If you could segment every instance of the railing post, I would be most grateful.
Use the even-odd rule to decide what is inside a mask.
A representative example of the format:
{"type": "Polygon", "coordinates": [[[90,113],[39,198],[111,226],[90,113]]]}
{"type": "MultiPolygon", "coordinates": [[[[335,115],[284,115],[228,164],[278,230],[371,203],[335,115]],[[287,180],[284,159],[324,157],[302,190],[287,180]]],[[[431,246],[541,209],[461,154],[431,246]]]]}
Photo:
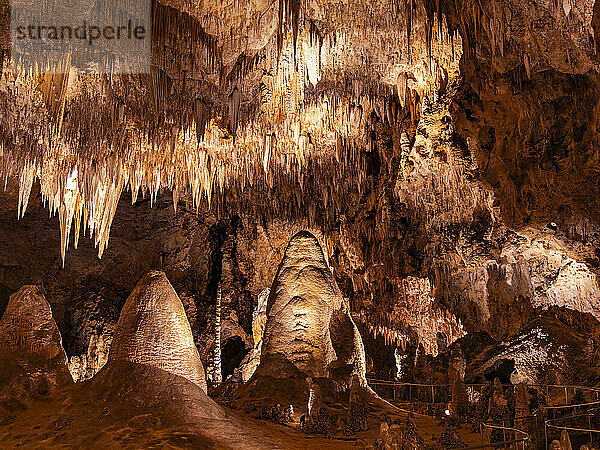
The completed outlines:
{"type": "Polygon", "coordinates": [[[433,405],[435,402],[434,386],[432,384],[431,389],[432,399],[431,401],[433,405]]]}
{"type": "Polygon", "coordinates": [[[564,389],[565,399],[565,405],[568,405],[568,389],[565,385],[564,389]]]}
{"type": "Polygon", "coordinates": [[[548,428],[547,423],[544,424],[545,428],[545,446],[546,450],[548,450],[548,428]]]}
{"type": "Polygon", "coordinates": [[[481,443],[483,447],[484,444],[484,435],[483,426],[480,422],[480,429],[481,443]]]}
{"type": "MultiPolygon", "coordinates": [[[[591,427],[591,415],[588,414],[588,428],[589,430],[593,429],[591,427]]],[[[592,447],[592,442],[593,438],[592,433],[590,430],[589,435],[589,439],[590,447],[592,447]]]]}

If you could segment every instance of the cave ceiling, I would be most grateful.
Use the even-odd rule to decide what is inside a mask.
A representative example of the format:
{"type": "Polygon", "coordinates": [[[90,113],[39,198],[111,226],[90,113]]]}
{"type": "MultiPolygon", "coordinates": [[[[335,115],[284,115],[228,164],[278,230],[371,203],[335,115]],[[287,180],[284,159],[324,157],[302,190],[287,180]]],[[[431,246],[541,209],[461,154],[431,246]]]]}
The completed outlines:
{"type": "MultiPolygon", "coordinates": [[[[241,367],[249,379],[260,359],[263,334],[283,339],[287,334],[266,326],[268,298],[282,300],[282,317],[295,314],[286,295],[269,294],[279,282],[302,290],[278,272],[292,236],[303,236],[318,248],[320,275],[313,287],[322,297],[326,285],[335,286],[331,311],[308,298],[307,305],[324,322],[336,319],[339,335],[362,335],[368,357],[351,362],[363,372],[370,363],[380,375],[403,377],[402,370],[419,380],[418,355],[442,355],[455,341],[467,342],[466,351],[496,345],[493,357],[474,362],[479,373],[504,357],[514,357],[524,380],[539,382],[538,369],[554,358],[565,374],[571,371],[565,348],[581,348],[585,333],[573,327],[573,317],[600,343],[600,201],[599,83],[600,0],[259,0],[153,1],[151,71],[142,75],[92,75],[79,72],[66,61],[43,70],[13,70],[8,39],[8,1],[0,0],[0,176],[5,188],[0,194],[0,313],[9,295],[30,282],[42,286],[65,340],[65,349],[75,381],[91,378],[106,360],[124,298],[149,269],[161,269],[181,301],[207,374],[214,370],[216,299],[223,300],[223,347],[228,370],[241,367]]],[[[328,363],[337,338],[333,336],[322,358],[328,363]]]]}
{"type": "Polygon", "coordinates": [[[400,272],[430,275],[437,296],[444,289],[439,266],[477,258],[477,248],[467,257],[456,249],[462,245],[453,228],[467,224],[474,234],[488,235],[493,224],[519,227],[556,220],[585,236],[594,225],[598,206],[597,77],[600,7],[592,0],[513,0],[307,1],[195,2],[175,1],[154,2],[151,74],[102,76],[79,73],[65,62],[58,72],[24,73],[10,70],[6,28],[1,39],[3,69],[0,84],[0,170],[6,186],[19,185],[15,208],[18,216],[25,214],[32,189],[38,184],[42,202],[60,222],[62,263],[72,240],[76,247],[81,233],[90,234],[101,258],[108,244],[112,221],[124,192],[133,201],[172,194],[174,207],[194,211],[211,209],[216,215],[249,214],[267,221],[275,217],[306,220],[311,227],[337,230],[339,240],[354,239],[345,249],[352,270],[370,281],[364,261],[377,261],[400,272]],[[378,241],[370,250],[351,248],[357,241],[378,241]],[[430,233],[439,233],[443,238],[432,241],[430,233]],[[403,251],[390,247],[402,240],[403,251]]]}
{"type": "Polygon", "coordinates": [[[360,189],[366,173],[364,152],[372,152],[372,136],[379,121],[389,129],[415,128],[422,99],[447,86],[449,77],[456,76],[462,49],[459,34],[451,32],[419,3],[403,5],[385,2],[340,4],[333,2],[253,2],[246,5],[174,2],[153,4],[153,43],[151,75],[103,77],[79,74],[65,68],[66,75],[18,75],[6,70],[2,79],[2,172],[19,179],[19,214],[25,211],[32,184],[39,179],[43,196],[51,211],[59,214],[63,236],[63,258],[70,229],[90,228],[102,256],[118,200],[123,190],[131,190],[134,202],[139,194],[153,197],[165,189],[188,200],[193,209],[223,203],[226,196],[233,204],[248,189],[278,201],[277,190],[295,193],[281,201],[288,204],[295,196],[298,210],[304,206],[300,193],[311,183],[325,196],[324,209],[333,206],[327,221],[337,221],[335,196],[360,189]]]}

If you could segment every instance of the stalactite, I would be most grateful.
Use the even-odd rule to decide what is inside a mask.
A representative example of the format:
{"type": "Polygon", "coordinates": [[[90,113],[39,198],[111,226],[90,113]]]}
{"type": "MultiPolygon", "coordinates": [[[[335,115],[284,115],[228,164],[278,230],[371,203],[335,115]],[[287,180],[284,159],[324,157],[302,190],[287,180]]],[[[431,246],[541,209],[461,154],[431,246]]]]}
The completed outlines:
{"type": "Polygon", "coordinates": [[[221,77],[221,85],[236,84],[243,85],[244,78],[259,67],[262,61],[266,59],[265,50],[255,52],[252,56],[248,56],[245,51],[239,56],[227,75],[223,73],[221,77]]]}
{"type": "Polygon", "coordinates": [[[64,114],[64,110],[67,98],[68,87],[70,79],[70,65],[67,61],[64,66],[55,72],[48,72],[43,76],[41,81],[37,88],[42,95],[42,99],[47,108],[51,123],[52,130],[55,134],[60,135],[64,114]]]}
{"type": "Polygon", "coordinates": [[[283,46],[283,42],[286,29],[291,28],[293,40],[293,55],[295,59],[300,16],[300,9],[301,5],[299,0],[279,0],[279,15],[277,35],[277,45],[278,55],[280,54],[283,46]]]}
{"type": "Polygon", "coordinates": [[[204,29],[198,21],[186,13],[178,11],[155,0],[152,0],[152,35],[158,46],[162,48],[166,47],[165,43],[170,43],[179,38],[191,44],[193,50],[200,50],[196,46],[201,47],[205,50],[206,56],[206,64],[212,69],[216,68],[221,69],[221,56],[217,41],[214,37],[206,33],[204,29]]]}
{"type": "Polygon", "coordinates": [[[230,126],[232,131],[234,142],[236,137],[239,123],[241,102],[241,93],[239,89],[235,87],[230,95],[228,100],[229,116],[230,126]]]}
{"type": "Polygon", "coordinates": [[[411,39],[413,20],[414,0],[406,0],[406,6],[405,4],[406,14],[406,19],[407,41],[407,50],[408,54],[409,62],[411,61],[411,39]]]}
{"type": "Polygon", "coordinates": [[[20,175],[19,192],[17,215],[18,218],[22,218],[26,211],[33,183],[35,174],[35,168],[34,164],[28,164],[23,170],[20,175]]]}
{"type": "Polygon", "coordinates": [[[202,100],[198,99],[195,104],[195,117],[196,137],[198,144],[204,139],[207,123],[209,119],[209,112],[205,104],[202,100]]]}
{"type": "Polygon", "coordinates": [[[530,79],[531,77],[531,71],[530,58],[528,54],[526,53],[523,54],[524,63],[524,67],[528,78],[530,79]]]}
{"type": "MultiPolygon", "coordinates": [[[[67,249],[71,229],[77,245],[81,225],[90,232],[101,256],[107,245],[113,214],[123,189],[129,188],[134,204],[140,195],[149,196],[152,205],[162,190],[171,190],[175,203],[179,197],[189,199],[192,208],[209,207],[219,213],[244,208],[260,208],[261,214],[293,217],[300,210],[317,226],[334,223],[342,208],[338,201],[348,193],[364,193],[366,178],[362,151],[376,148],[374,123],[381,120],[396,128],[404,127],[406,113],[411,117],[405,147],[413,141],[424,99],[448,83],[443,68],[457,65],[462,53],[453,54],[453,35],[443,27],[440,11],[437,15],[441,44],[424,52],[418,25],[423,11],[410,0],[386,24],[391,34],[383,44],[398,49],[402,72],[393,72],[386,83],[372,76],[369,55],[360,55],[363,69],[345,68],[339,60],[352,43],[350,33],[321,31],[311,19],[304,17],[301,2],[281,0],[278,33],[261,51],[244,50],[225,71],[216,38],[208,35],[197,18],[153,2],[153,33],[164,52],[153,53],[151,76],[76,77],[77,95],[67,95],[68,77],[52,79],[37,91],[49,114],[40,119],[37,96],[30,94],[34,80],[22,75],[7,83],[7,94],[0,95],[0,104],[7,113],[0,116],[3,175],[20,177],[19,216],[23,215],[34,180],[40,179],[43,199],[53,214],[58,212],[61,229],[61,256],[67,249]],[[254,102],[252,88],[246,90],[247,77],[260,77],[260,98],[254,102]],[[406,61],[406,29],[390,25],[407,21],[412,64],[406,61]],[[250,187],[260,200],[258,206],[239,194],[250,187]],[[77,167],[74,187],[65,190],[66,182],[77,167]],[[10,110],[17,100],[27,102],[17,112],[10,110]],[[320,199],[310,208],[305,208],[311,196],[320,199]],[[61,135],[50,132],[56,123],[61,135]],[[315,175],[332,174],[326,181],[315,175]],[[206,89],[199,88],[206,73],[206,89]],[[183,48],[187,53],[171,57],[183,48]],[[190,58],[190,65],[184,68],[183,61],[190,58]],[[199,55],[206,55],[207,61],[200,61],[199,55]]],[[[373,38],[376,25],[368,22],[375,12],[369,4],[355,3],[366,41],[373,38]]],[[[345,6],[328,5],[335,18],[344,14],[345,6]]],[[[376,235],[369,229],[366,233],[371,239],[376,235]]]]}
{"type": "Polygon", "coordinates": [[[171,90],[172,82],[171,78],[162,69],[155,67],[151,67],[151,77],[150,81],[151,85],[150,89],[154,112],[155,120],[159,120],[160,115],[163,110],[163,106],[167,99],[171,90]]]}
{"type": "MultiPolygon", "coordinates": [[[[77,249],[78,245],[83,212],[83,203],[80,195],[77,195],[76,199],[74,219],[75,223],[74,230],[74,248],[77,249]]],[[[64,256],[63,258],[63,266],[64,264],[64,256]]],[[[62,234],[62,229],[61,232],[62,234]]]]}
{"type": "Polygon", "coordinates": [[[68,245],[71,227],[76,209],[78,196],[77,192],[67,187],[65,194],[64,192],[63,200],[59,207],[59,219],[61,235],[61,256],[63,267],[65,260],[65,256],[68,245]]]}

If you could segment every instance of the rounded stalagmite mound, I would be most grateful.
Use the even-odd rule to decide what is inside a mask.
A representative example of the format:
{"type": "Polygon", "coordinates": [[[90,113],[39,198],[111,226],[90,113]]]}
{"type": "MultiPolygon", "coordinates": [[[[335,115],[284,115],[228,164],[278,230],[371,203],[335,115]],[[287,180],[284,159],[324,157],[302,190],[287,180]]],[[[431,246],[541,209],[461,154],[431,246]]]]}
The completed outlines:
{"type": "Polygon", "coordinates": [[[66,354],[63,348],[61,334],[53,318],[51,308],[45,298],[43,289],[35,285],[26,285],[11,295],[6,310],[0,321],[0,349],[12,352],[24,352],[36,355],[46,360],[51,360],[66,364],[66,354]]]}
{"type": "Polygon", "coordinates": [[[206,393],[206,384],[205,375],[201,360],[194,342],[192,332],[182,303],[163,271],[149,271],[138,283],[126,301],[117,324],[109,355],[109,361],[125,361],[152,366],[185,378],[198,386],[206,393]]]}
{"type": "Polygon", "coordinates": [[[334,372],[349,372],[341,376],[349,380],[353,372],[364,380],[364,351],[361,338],[350,316],[342,294],[327,263],[324,253],[316,237],[309,232],[303,231],[293,236],[288,245],[271,288],[267,309],[267,319],[263,339],[262,362],[276,357],[280,360],[284,358],[305,374],[314,378],[324,378],[332,376],[334,372]]]}
{"type": "Polygon", "coordinates": [[[8,304],[0,322],[0,425],[11,423],[19,412],[32,406],[32,401],[45,399],[52,393],[73,383],[67,364],[67,358],[63,346],[60,332],[52,316],[52,310],[45,298],[43,288],[33,285],[26,285],[10,296],[8,304]]]}
{"type": "Polygon", "coordinates": [[[299,369],[311,377],[327,377],[327,365],[336,358],[329,330],[330,318],[334,310],[339,309],[343,299],[342,294],[334,280],[329,269],[323,252],[315,236],[308,232],[304,231],[295,235],[290,241],[273,283],[267,307],[267,320],[263,340],[263,359],[275,355],[282,355],[299,369]]]}

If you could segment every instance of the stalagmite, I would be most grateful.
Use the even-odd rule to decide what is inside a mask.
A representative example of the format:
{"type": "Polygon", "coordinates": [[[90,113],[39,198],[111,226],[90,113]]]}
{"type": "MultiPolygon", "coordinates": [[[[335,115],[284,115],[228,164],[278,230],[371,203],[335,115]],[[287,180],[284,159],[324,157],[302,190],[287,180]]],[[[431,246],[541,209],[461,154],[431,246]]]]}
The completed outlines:
{"type": "Polygon", "coordinates": [[[15,293],[11,295],[8,304],[0,322],[0,348],[16,352],[30,352],[48,360],[54,360],[66,366],[67,359],[62,344],[62,338],[59,330],[53,318],[50,306],[46,300],[42,288],[34,285],[25,285],[15,293]]]}
{"type": "Polygon", "coordinates": [[[221,353],[221,286],[219,285],[217,292],[216,306],[215,329],[215,339],[214,362],[214,366],[215,370],[214,377],[214,383],[218,386],[222,381],[221,353]]]}
{"type": "Polygon", "coordinates": [[[140,364],[149,365],[186,378],[206,392],[206,383],[204,371],[182,303],[163,272],[150,270],[138,283],[126,301],[121,312],[110,350],[109,362],[122,360],[140,364]]]}
{"type": "Polygon", "coordinates": [[[356,373],[364,382],[366,362],[360,335],[348,313],[347,306],[326,262],[323,252],[316,238],[308,232],[299,232],[290,241],[271,288],[267,309],[267,321],[264,333],[261,360],[261,365],[271,358],[282,357],[296,366],[300,371],[313,378],[333,376],[334,366],[345,365],[349,367],[349,376],[356,373]]]}

